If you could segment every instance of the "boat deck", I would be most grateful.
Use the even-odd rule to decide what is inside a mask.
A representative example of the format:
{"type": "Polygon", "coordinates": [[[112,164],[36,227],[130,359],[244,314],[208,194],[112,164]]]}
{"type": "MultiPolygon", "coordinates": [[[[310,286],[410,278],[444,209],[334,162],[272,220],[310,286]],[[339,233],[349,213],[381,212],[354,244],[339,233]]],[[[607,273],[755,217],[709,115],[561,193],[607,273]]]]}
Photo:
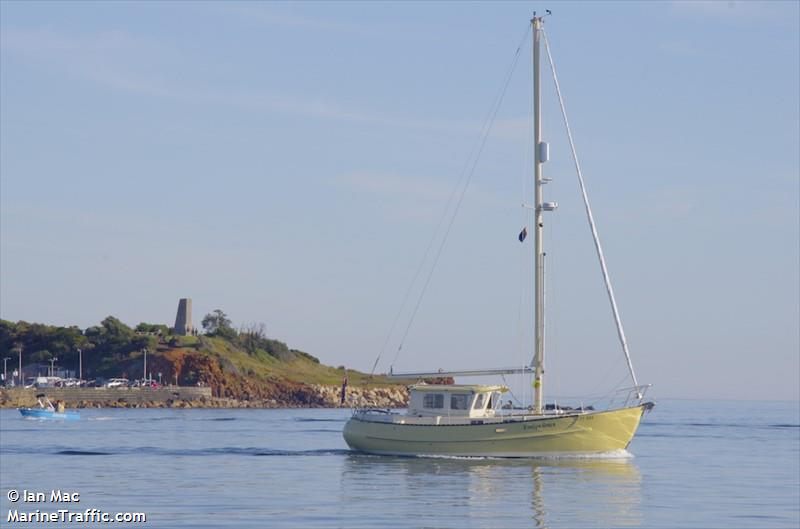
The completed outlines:
{"type": "Polygon", "coordinates": [[[521,413],[502,413],[491,416],[475,417],[451,415],[423,416],[392,412],[384,410],[368,409],[366,410],[356,410],[353,415],[354,419],[370,422],[393,424],[416,425],[464,425],[497,424],[549,419],[583,415],[592,412],[589,410],[551,411],[543,414],[521,413]]]}

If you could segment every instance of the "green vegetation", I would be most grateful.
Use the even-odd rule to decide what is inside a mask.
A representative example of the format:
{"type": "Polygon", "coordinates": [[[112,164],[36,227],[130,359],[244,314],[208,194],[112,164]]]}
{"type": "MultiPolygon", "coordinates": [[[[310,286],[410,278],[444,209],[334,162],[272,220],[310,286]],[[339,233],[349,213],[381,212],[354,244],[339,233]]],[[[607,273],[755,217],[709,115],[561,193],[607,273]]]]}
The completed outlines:
{"type": "Polygon", "coordinates": [[[206,315],[202,321],[202,326],[208,335],[214,336],[218,336],[230,339],[236,338],[236,331],[232,326],[232,322],[222,310],[216,309],[211,313],[206,315]]]}
{"type": "Polygon", "coordinates": [[[170,334],[170,329],[167,325],[161,324],[155,324],[141,322],[134,330],[138,333],[152,334],[160,336],[166,336],[170,334]]]}
{"type": "MultiPolygon", "coordinates": [[[[111,315],[97,325],[84,329],[0,320],[0,356],[16,358],[18,349],[22,348],[23,364],[45,363],[52,358],[58,357],[56,365],[78,371],[78,350],[82,349],[83,373],[85,379],[121,377],[139,378],[143,376],[143,349],[147,349],[148,372],[162,373],[165,383],[177,381],[181,384],[206,383],[223,393],[222,388],[239,388],[232,392],[247,391],[276,382],[288,383],[339,385],[342,381],[345,370],[343,366],[336,368],[322,364],[319,359],[305,352],[290,348],[286,343],[267,337],[264,324],[250,324],[236,331],[224,311],[217,310],[203,318],[204,335],[188,336],[171,335],[168,326],[142,322],[133,329],[111,315]]],[[[348,371],[349,384],[374,386],[391,384],[383,377],[374,377],[354,371],[348,371]]]]}
{"type": "Polygon", "coordinates": [[[18,349],[22,350],[24,364],[43,363],[57,357],[59,366],[73,366],[77,370],[79,350],[83,350],[84,374],[93,372],[100,376],[108,372],[114,372],[116,366],[136,355],[145,347],[155,349],[158,337],[139,334],[116,318],[109,316],[98,325],[90,327],[83,331],[76,327],[60,327],[22,321],[15,323],[0,319],[0,355],[16,357],[18,349]]]}

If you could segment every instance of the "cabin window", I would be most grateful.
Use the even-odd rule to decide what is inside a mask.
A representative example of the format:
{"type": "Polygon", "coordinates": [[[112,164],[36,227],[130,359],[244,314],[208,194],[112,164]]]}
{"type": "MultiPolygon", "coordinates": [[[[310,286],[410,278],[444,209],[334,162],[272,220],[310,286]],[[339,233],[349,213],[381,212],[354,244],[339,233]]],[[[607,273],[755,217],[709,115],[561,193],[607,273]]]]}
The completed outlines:
{"type": "Polygon", "coordinates": [[[444,394],[437,394],[429,393],[424,395],[423,404],[423,408],[434,409],[442,409],[444,406],[444,394]]]}
{"type": "Polygon", "coordinates": [[[473,406],[473,410],[474,409],[478,410],[483,409],[484,401],[484,394],[480,392],[477,396],[477,397],[473,406]]]}
{"type": "Polygon", "coordinates": [[[450,410],[467,410],[470,398],[470,395],[466,394],[452,394],[450,401],[450,410]]]}

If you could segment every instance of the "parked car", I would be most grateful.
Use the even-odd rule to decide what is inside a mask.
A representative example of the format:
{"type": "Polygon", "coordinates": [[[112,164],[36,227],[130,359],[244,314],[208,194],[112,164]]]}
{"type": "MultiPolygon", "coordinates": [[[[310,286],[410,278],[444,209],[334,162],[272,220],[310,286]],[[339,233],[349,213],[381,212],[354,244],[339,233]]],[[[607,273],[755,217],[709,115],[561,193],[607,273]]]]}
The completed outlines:
{"type": "Polygon", "coordinates": [[[62,387],[64,381],[59,377],[38,376],[34,377],[29,377],[26,379],[24,387],[27,388],[41,388],[58,387],[62,387]]]}
{"type": "Polygon", "coordinates": [[[129,383],[129,387],[147,387],[155,389],[161,386],[158,383],[158,382],[150,380],[135,380],[129,383]]]}
{"type": "Polygon", "coordinates": [[[124,378],[112,378],[105,383],[104,387],[109,388],[128,387],[129,383],[128,379],[124,378]]]}

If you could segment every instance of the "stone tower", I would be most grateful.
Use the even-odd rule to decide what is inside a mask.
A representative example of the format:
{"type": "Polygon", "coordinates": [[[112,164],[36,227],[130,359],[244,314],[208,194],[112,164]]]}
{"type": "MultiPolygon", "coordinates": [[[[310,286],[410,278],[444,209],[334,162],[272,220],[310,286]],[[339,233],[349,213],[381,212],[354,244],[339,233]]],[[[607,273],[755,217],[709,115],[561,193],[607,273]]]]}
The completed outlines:
{"type": "Polygon", "coordinates": [[[177,335],[189,335],[193,332],[192,321],[192,302],[191,298],[181,298],[179,302],[174,329],[174,333],[177,335]]]}

